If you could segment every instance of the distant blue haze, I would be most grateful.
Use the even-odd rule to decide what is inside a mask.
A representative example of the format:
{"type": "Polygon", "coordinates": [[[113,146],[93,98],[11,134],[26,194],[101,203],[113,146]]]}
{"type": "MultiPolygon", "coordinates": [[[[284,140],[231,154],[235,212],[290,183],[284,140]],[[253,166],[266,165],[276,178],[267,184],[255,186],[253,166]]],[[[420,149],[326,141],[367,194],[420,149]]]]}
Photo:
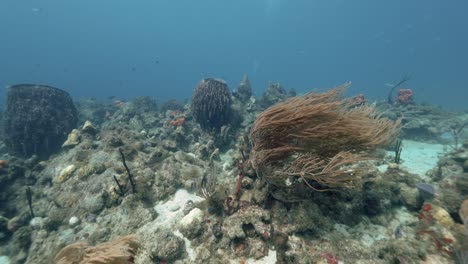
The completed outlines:
{"type": "MultiPolygon", "coordinates": [[[[248,74],[257,96],[264,91],[270,81],[279,82],[287,88],[295,88],[300,94],[316,88],[332,87],[349,80],[354,82],[349,94],[363,93],[370,99],[385,99],[389,87],[383,84],[398,81],[404,74],[413,73],[413,78],[403,87],[413,89],[418,102],[428,102],[446,107],[468,110],[468,0],[436,0],[417,1],[399,0],[236,0],[29,0],[0,0],[0,87],[18,83],[44,83],[67,90],[75,98],[89,97],[106,98],[111,95],[128,99],[147,94],[161,100],[171,98],[190,99],[193,88],[204,77],[224,77],[232,90],[236,87],[244,73],[248,74]]],[[[6,94],[2,91],[0,100],[4,100],[6,94]]]]}

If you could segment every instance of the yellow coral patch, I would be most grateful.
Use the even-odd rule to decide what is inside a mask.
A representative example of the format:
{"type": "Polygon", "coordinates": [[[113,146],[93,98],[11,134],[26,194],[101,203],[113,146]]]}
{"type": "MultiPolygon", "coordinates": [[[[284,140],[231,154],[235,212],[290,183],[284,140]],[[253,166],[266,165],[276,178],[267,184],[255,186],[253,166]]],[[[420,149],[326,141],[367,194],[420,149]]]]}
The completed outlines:
{"type": "Polygon", "coordinates": [[[440,207],[436,207],[434,208],[433,217],[437,223],[445,227],[450,228],[454,226],[455,224],[455,223],[448,212],[444,209],[440,207]]]}

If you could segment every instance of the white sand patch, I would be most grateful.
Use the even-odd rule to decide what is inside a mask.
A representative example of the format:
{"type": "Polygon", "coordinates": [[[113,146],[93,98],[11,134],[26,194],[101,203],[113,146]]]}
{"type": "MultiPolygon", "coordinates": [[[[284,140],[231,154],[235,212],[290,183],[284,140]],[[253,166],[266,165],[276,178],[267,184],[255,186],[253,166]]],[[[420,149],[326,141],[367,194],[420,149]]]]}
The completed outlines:
{"type": "Polygon", "coordinates": [[[158,218],[157,219],[159,223],[165,226],[169,226],[173,225],[182,218],[184,214],[183,210],[188,201],[191,201],[195,203],[200,202],[204,200],[204,198],[195,195],[190,193],[184,189],[179,189],[175,194],[173,199],[168,201],[164,203],[160,202],[154,208],[158,214],[158,218]]]}
{"type": "Polygon", "coordinates": [[[9,264],[10,262],[8,257],[6,256],[0,256],[0,264],[9,264]]]}
{"type": "MultiPolygon", "coordinates": [[[[408,140],[404,140],[402,144],[401,162],[401,168],[406,170],[411,173],[417,174],[424,178],[427,172],[437,166],[438,161],[440,156],[445,152],[445,148],[443,144],[438,144],[426,143],[408,140]]],[[[379,171],[385,171],[388,166],[384,165],[379,167],[379,171]]],[[[387,155],[393,157],[395,153],[391,151],[387,151],[387,155]]]]}
{"type": "Polygon", "coordinates": [[[178,237],[183,239],[185,243],[184,242],[186,253],[187,251],[188,256],[191,261],[195,261],[197,257],[197,254],[194,249],[193,249],[191,245],[191,241],[185,237],[183,235],[179,230],[177,230],[173,232],[174,235],[178,237]]]}
{"type": "Polygon", "coordinates": [[[433,144],[404,140],[402,147],[403,147],[401,155],[402,163],[402,167],[406,169],[410,172],[424,176],[428,171],[432,169],[436,166],[440,156],[444,153],[444,146],[440,144],[433,144]]]}
{"type": "Polygon", "coordinates": [[[184,216],[184,208],[188,201],[191,201],[195,203],[205,200],[204,198],[195,195],[190,193],[184,189],[179,189],[175,194],[172,200],[167,201],[164,203],[160,202],[153,208],[158,212],[158,217],[156,221],[158,226],[171,229],[174,235],[181,238],[185,241],[185,248],[190,260],[192,261],[196,260],[197,256],[196,249],[191,248],[191,242],[186,238],[177,230],[174,227],[175,224],[181,220],[184,216]]]}

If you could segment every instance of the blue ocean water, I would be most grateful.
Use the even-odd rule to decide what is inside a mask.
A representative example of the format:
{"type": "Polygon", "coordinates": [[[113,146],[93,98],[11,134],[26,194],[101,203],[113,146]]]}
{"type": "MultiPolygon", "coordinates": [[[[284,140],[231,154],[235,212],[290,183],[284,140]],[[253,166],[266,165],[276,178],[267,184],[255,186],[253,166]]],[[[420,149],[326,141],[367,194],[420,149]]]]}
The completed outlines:
{"type": "MultiPolygon", "coordinates": [[[[279,82],[287,88],[294,88],[301,93],[317,88],[334,86],[349,80],[354,82],[350,93],[364,93],[370,99],[385,99],[389,88],[385,83],[397,82],[404,74],[412,74],[412,79],[401,88],[413,88],[417,102],[428,102],[450,108],[466,109],[468,74],[468,41],[466,13],[468,2],[461,0],[442,1],[368,0],[355,1],[339,0],[242,0],[234,1],[212,0],[138,0],[86,0],[74,1],[52,0],[1,0],[0,5],[0,87],[18,83],[35,83],[48,84],[69,91],[74,98],[89,97],[105,98],[112,95],[122,98],[150,95],[160,100],[171,98],[190,98],[193,89],[200,79],[213,76],[226,79],[231,89],[235,88],[244,73],[248,74],[257,95],[262,93],[270,81],[279,82]]],[[[1,92],[0,99],[4,101],[5,95],[1,92]]]]}

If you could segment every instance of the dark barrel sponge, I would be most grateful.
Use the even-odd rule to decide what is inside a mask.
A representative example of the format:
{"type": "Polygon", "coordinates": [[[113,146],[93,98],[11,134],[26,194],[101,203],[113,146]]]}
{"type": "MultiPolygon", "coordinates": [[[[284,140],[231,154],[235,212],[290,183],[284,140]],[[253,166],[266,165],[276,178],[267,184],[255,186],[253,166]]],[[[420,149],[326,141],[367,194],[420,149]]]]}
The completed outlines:
{"type": "Polygon", "coordinates": [[[7,104],[4,118],[5,140],[8,149],[12,154],[23,157],[29,157],[34,154],[38,155],[41,158],[47,158],[59,149],[72,129],[76,127],[78,119],[76,109],[71,98],[67,92],[50,86],[29,84],[19,84],[8,87],[7,96],[7,104]]]}
{"type": "Polygon", "coordinates": [[[192,97],[191,111],[194,118],[204,130],[208,131],[219,130],[221,126],[227,124],[231,114],[231,94],[225,81],[220,79],[208,78],[202,80],[196,87],[192,97]]]}

